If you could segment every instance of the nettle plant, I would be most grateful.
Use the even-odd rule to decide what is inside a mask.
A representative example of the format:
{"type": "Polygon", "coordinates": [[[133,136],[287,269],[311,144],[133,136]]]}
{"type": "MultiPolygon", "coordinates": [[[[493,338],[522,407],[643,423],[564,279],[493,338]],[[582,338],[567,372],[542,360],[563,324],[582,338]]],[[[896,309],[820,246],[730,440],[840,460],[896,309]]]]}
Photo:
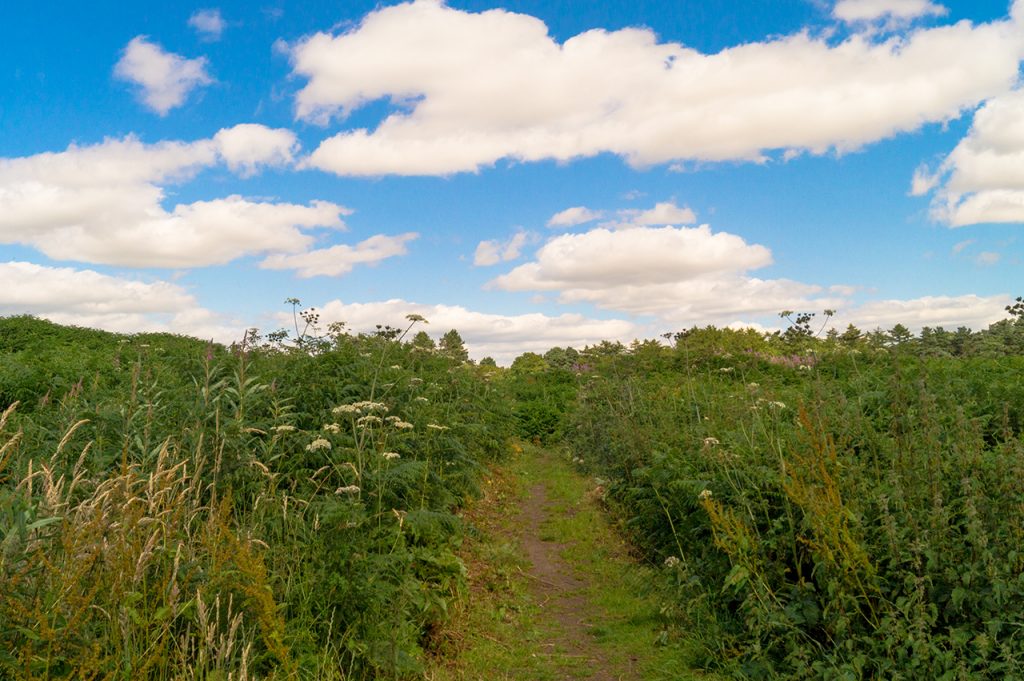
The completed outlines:
{"type": "Polygon", "coordinates": [[[635,541],[663,570],[672,598],[666,597],[664,613],[703,642],[702,663],[746,678],[1016,678],[1024,664],[1024,584],[1022,459],[1024,447],[1018,380],[1024,357],[1012,355],[1011,335],[998,324],[973,336],[977,357],[936,356],[930,339],[913,338],[871,346],[868,340],[813,339],[815,365],[772,361],[793,351],[781,336],[750,352],[721,350],[744,339],[706,345],[704,332],[682,334],[673,348],[588,356],[593,368],[579,379],[579,398],[564,431],[577,465],[607,481],[608,503],[622,511],[635,541]]]}

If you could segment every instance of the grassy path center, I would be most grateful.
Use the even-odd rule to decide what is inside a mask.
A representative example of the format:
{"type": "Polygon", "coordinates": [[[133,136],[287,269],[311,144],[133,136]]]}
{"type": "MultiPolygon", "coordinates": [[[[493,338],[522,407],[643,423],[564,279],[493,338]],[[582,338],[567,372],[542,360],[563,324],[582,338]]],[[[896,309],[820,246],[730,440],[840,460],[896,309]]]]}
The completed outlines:
{"type": "Polygon", "coordinates": [[[685,650],[675,645],[656,645],[662,629],[657,600],[644,592],[652,574],[629,557],[627,548],[599,508],[600,487],[576,473],[565,459],[547,450],[526,445],[488,478],[485,497],[467,510],[466,517],[472,530],[463,555],[470,572],[470,595],[463,610],[454,614],[454,627],[443,636],[438,662],[427,677],[436,680],[518,679],[525,681],[580,679],[599,681],[700,678],[690,671],[685,650]]]}

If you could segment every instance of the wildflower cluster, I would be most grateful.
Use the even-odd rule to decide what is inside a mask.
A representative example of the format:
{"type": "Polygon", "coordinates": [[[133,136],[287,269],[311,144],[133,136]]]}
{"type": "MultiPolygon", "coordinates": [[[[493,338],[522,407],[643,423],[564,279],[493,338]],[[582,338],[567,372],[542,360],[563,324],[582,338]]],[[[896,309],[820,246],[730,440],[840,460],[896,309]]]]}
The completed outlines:
{"type": "Polygon", "coordinates": [[[375,412],[385,413],[389,410],[388,406],[384,403],[372,401],[360,401],[355,403],[340,405],[335,407],[331,410],[335,415],[350,414],[369,414],[375,412]]]}
{"type": "Polygon", "coordinates": [[[312,452],[326,450],[330,450],[332,447],[331,443],[327,439],[321,438],[317,438],[306,446],[306,450],[312,452]]]}

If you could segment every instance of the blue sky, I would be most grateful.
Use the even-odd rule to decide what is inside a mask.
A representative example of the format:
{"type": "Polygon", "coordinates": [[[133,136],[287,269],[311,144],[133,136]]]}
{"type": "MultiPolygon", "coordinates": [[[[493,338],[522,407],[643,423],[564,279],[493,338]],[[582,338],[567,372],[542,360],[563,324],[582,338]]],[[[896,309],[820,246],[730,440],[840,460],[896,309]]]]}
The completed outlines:
{"type": "Polygon", "coordinates": [[[418,2],[234,3],[152,6],[116,2],[21,4],[6,10],[0,38],[5,47],[0,87],[0,314],[29,312],[60,321],[125,331],[161,329],[230,341],[251,325],[270,331],[285,324],[283,299],[294,296],[358,330],[422,313],[435,335],[457,326],[477,358],[489,353],[505,361],[526,350],[650,336],[698,324],[778,326],[777,311],[837,309],[836,323],[865,327],[986,326],[1020,290],[1024,245],[1024,95],[1017,90],[1024,49],[1024,3],[923,0],[790,0],[597,3],[559,2],[418,2]]]}

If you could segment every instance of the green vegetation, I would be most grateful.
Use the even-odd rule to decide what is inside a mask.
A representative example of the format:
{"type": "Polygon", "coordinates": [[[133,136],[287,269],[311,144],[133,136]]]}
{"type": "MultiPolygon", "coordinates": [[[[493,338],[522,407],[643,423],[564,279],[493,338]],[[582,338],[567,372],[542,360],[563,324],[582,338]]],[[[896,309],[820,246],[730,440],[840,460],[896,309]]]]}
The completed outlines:
{"type": "Polygon", "coordinates": [[[500,460],[506,475],[504,504],[517,504],[527,483],[543,480],[555,510],[540,530],[584,578],[586,601],[605,614],[588,639],[612,666],[641,649],[635,668],[647,678],[679,678],[690,665],[740,678],[909,679],[1024,678],[1024,300],[1018,299],[1006,319],[981,332],[944,329],[822,332],[813,314],[783,313],[791,325],[783,334],[696,328],[628,347],[617,343],[523,355],[508,369],[469,361],[457,330],[435,344],[414,315],[407,326],[351,335],[341,324],[319,334],[317,314],[293,300],[295,333],[251,334],[230,348],[166,334],[117,335],[17,317],[0,322],[0,679],[370,679],[461,678],[513,659],[537,679],[572,672],[571,659],[545,659],[529,647],[550,632],[523,583],[521,555],[511,543],[485,538],[506,519],[474,515],[473,506],[500,460]],[[629,560],[603,518],[628,539],[647,593],[643,599],[621,574],[629,560]],[[512,436],[551,447],[506,460],[512,436]],[[564,461],[542,453],[566,450],[564,461]]]}
{"type": "Polygon", "coordinates": [[[446,635],[447,647],[442,648],[436,666],[429,678],[433,681],[472,681],[497,678],[536,681],[591,678],[593,658],[598,658],[609,678],[632,678],[667,681],[709,677],[691,676],[692,652],[679,645],[667,645],[667,622],[650,587],[652,568],[638,565],[628,553],[628,548],[601,509],[600,490],[572,469],[568,459],[529,445],[514,447],[518,454],[494,469],[487,479],[487,494],[482,501],[471,505],[466,516],[479,531],[466,545],[474,597],[464,604],[446,635]],[[551,512],[541,526],[541,539],[556,546],[580,585],[569,593],[586,604],[574,619],[586,615],[590,625],[581,640],[570,640],[589,655],[565,648],[565,627],[541,608],[541,600],[530,588],[533,579],[516,538],[526,531],[519,516],[530,487],[543,482],[551,512]]]}
{"type": "Polygon", "coordinates": [[[1009,319],[980,334],[931,331],[915,339],[899,327],[892,334],[850,332],[817,341],[804,315],[789,332],[767,338],[754,333],[699,329],[675,335],[672,349],[641,344],[615,354],[592,358],[579,376],[579,399],[565,429],[581,468],[609,479],[609,496],[627,518],[632,539],[662,571],[674,594],[664,605],[677,616],[679,628],[703,641],[703,665],[745,678],[889,678],[922,679],[1021,678],[1024,667],[1024,438],[1024,358],[1018,354],[1024,326],[1018,305],[1009,319]]]}
{"type": "Polygon", "coordinates": [[[299,342],[287,346],[281,333],[266,343],[252,335],[230,349],[164,334],[123,337],[24,318],[0,320],[0,624],[0,677],[33,679],[415,678],[423,671],[423,650],[465,584],[463,566],[455,553],[463,528],[454,510],[476,490],[481,463],[502,452],[508,431],[487,371],[403,342],[406,330],[383,328],[371,335],[299,336],[299,342]]]}

